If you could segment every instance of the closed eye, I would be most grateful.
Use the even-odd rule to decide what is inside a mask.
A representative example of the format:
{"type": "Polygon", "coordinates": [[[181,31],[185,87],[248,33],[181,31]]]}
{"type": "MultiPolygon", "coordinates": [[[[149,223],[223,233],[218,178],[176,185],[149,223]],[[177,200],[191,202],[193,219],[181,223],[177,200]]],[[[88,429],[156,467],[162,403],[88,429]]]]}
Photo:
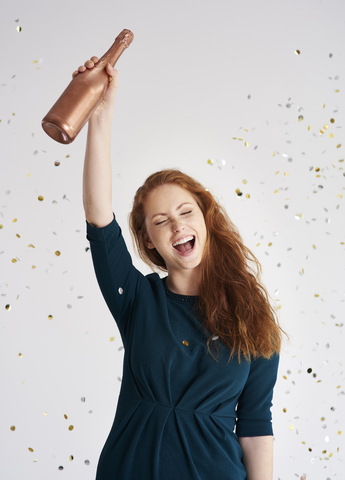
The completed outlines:
{"type": "Polygon", "coordinates": [[[166,222],[168,220],[166,219],[167,220],[163,220],[161,221],[156,223],[155,225],[160,225],[166,222]]]}
{"type": "Polygon", "coordinates": [[[185,215],[191,213],[192,213],[192,211],[189,211],[181,213],[181,215],[185,215]]]}

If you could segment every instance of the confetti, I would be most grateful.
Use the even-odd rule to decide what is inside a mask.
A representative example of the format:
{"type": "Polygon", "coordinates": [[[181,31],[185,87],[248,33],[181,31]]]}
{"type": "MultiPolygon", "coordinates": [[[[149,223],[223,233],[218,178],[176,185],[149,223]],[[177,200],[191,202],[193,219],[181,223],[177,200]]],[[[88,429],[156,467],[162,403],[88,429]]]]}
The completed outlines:
{"type": "Polygon", "coordinates": [[[300,50],[295,50],[294,52],[297,56],[300,55],[300,50]]]}
{"type": "Polygon", "coordinates": [[[63,466],[59,466],[58,469],[59,470],[61,471],[65,468],[63,466]]]}
{"type": "Polygon", "coordinates": [[[5,307],[6,310],[9,311],[11,310],[11,305],[9,304],[8,303],[5,307]]]}
{"type": "Polygon", "coordinates": [[[53,320],[53,316],[52,315],[48,315],[48,318],[49,320],[53,320]]]}
{"type": "Polygon", "coordinates": [[[71,425],[68,427],[69,431],[71,431],[75,428],[73,427],[75,426],[71,425]]]}
{"type": "Polygon", "coordinates": [[[17,26],[16,29],[16,30],[18,33],[22,31],[22,30],[21,26],[17,26]]]}
{"type": "Polygon", "coordinates": [[[12,263],[16,263],[17,261],[17,259],[13,258],[12,261],[12,263]]]}
{"type": "Polygon", "coordinates": [[[90,461],[88,460],[86,460],[84,461],[85,465],[90,465],[90,461]]]}
{"type": "Polygon", "coordinates": [[[44,197],[40,195],[39,197],[38,195],[38,199],[39,201],[43,201],[44,199],[44,197]]]}
{"type": "Polygon", "coordinates": [[[10,429],[11,431],[15,431],[16,426],[15,428],[15,426],[11,426],[10,429]]]}
{"type": "Polygon", "coordinates": [[[70,461],[73,461],[74,457],[73,455],[70,455],[69,458],[70,461]]]}
{"type": "Polygon", "coordinates": [[[27,449],[31,452],[34,452],[34,450],[30,447],[27,449]]]}
{"type": "Polygon", "coordinates": [[[59,161],[55,161],[54,164],[55,166],[59,166],[60,164],[60,162],[59,161]]]}
{"type": "Polygon", "coordinates": [[[342,147],[341,146],[341,144],[339,144],[335,147],[338,148],[342,147]]]}
{"type": "Polygon", "coordinates": [[[22,358],[23,354],[22,356],[22,353],[20,353],[18,354],[19,358],[22,358]]]}
{"type": "Polygon", "coordinates": [[[209,165],[213,165],[213,160],[212,159],[208,159],[207,162],[209,165]]]}
{"type": "Polygon", "coordinates": [[[302,121],[304,117],[301,115],[298,117],[298,122],[302,121]]]}
{"type": "Polygon", "coordinates": [[[55,254],[56,256],[60,256],[61,254],[61,252],[57,250],[56,252],[55,250],[55,254]]]}
{"type": "Polygon", "coordinates": [[[81,397],[81,402],[85,402],[86,400],[86,398],[85,397],[81,397]]]}

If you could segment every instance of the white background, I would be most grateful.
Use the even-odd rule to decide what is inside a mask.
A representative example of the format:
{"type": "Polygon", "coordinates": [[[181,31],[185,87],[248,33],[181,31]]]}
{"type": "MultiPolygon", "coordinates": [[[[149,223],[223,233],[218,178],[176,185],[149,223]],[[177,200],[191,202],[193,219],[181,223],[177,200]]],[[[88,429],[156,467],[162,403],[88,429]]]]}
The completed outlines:
{"type": "MultiPolygon", "coordinates": [[[[310,480],[345,479],[344,436],[344,264],[345,221],[344,210],[344,85],[345,5],[343,0],[323,0],[161,1],[13,0],[2,6],[0,20],[1,61],[0,86],[0,301],[1,449],[0,476],[3,480],[94,479],[98,458],[112,423],[120,387],[123,354],[119,333],[97,286],[86,239],[81,184],[86,128],[69,147],[55,142],[44,133],[39,123],[70,81],[72,72],[90,56],[103,54],[124,27],[132,30],[136,38],[117,63],[120,85],[115,107],[112,148],[114,194],[113,207],[132,253],[127,221],[134,193],[149,174],[165,167],[177,167],[197,178],[218,197],[241,232],[245,243],[263,265],[263,280],[278,310],[281,324],[291,337],[283,349],[274,400],[274,480],[291,480],[305,473],[310,480]]],[[[149,270],[133,255],[135,264],[147,274],[149,270]]]]}

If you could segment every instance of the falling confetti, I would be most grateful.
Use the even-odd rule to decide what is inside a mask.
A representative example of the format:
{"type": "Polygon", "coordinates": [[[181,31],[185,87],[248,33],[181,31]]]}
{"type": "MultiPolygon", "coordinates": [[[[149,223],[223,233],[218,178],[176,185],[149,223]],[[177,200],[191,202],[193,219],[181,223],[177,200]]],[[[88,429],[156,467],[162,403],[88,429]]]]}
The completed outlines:
{"type": "Polygon", "coordinates": [[[21,26],[17,26],[16,29],[16,30],[18,33],[22,31],[22,30],[21,26]]]}
{"type": "Polygon", "coordinates": [[[38,199],[39,201],[43,201],[44,199],[44,197],[40,195],[39,197],[38,195],[38,199]]]}
{"type": "Polygon", "coordinates": [[[73,427],[75,426],[71,425],[68,427],[69,431],[71,431],[75,428],[73,427]]]}
{"type": "Polygon", "coordinates": [[[60,162],[59,161],[55,161],[54,164],[55,166],[59,166],[60,164],[60,162]]]}
{"type": "Polygon", "coordinates": [[[11,431],[15,431],[16,427],[15,426],[11,426],[10,429],[11,431]]]}
{"type": "Polygon", "coordinates": [[[8,303],[5,307],[6,310],[9,311],[11,310],[11,305],[9,304],[8,303]]]}
{"type": "Polygon", "coordinates": [[[62,255],[61,254],[61,252],[59,251],[55,251],[55,255],[58,256],[62,255]]]}
{"type": "Polygon", "coordinates": [[[48,315],[48,318],[49,320],[53,320],[53,316],[52,315],[48,315]]]}
{"type": "Polygon", "coordinates": [[[300,50],[295,50],[294,52],[297,56],[300,55],[300,50]]]}

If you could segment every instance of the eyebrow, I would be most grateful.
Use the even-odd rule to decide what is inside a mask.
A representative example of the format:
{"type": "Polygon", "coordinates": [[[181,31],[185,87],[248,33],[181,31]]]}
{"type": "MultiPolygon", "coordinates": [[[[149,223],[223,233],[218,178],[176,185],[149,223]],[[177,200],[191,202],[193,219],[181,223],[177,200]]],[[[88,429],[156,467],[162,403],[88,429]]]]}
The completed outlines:
{"type": "MultiPolygon", "coordinates": [[[[185,202],[183,203],[176,208],[176,211],[180,210],[184,205],[194,205],[190,202],[185,202]]],[[[151,218],[151,220],[157,216],[167,216],[167,213],[156,213],[158,214],[154,214],[151,218]]]]}

